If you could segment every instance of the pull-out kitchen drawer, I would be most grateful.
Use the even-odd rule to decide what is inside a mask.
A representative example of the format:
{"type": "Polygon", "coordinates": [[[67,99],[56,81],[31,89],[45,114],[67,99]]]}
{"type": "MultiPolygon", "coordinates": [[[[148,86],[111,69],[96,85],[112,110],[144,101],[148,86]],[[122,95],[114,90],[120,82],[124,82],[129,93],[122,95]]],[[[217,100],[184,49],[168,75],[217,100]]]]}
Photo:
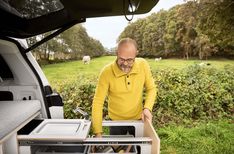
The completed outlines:
{"type": "MultiPolygon", "coordinates": [[[[75,154],[92,153],[91,148],[100,146],[105,147],[115,147],[117,146],[132,147],[128,154],[134,154],[140,152],[150,154],[159,154],[160,146],[160,141],[154,129],[151,124],[146,120],[144,124],[142,121],[104,121],[102,126],[131,126],[135,127],[135,135],[132,136],[128,135],[119,136],[119,135],[108,136],[104,136],[101,138],[96,138],[88,136],[91,123],[89,120],[77,119],[50,119],[44,121],[37,126],[32,132],[27,135],[18,135],[18,139],[21,149],[25,149],[20,151],[23,154],[75,154]],[[28,149],[24,148],[27,147],[28,149]]],[[[104,150],[100,153],[116,153],[115,148],[114,152],[104,150]]],[[[95,154],[99,152],[95,150],[95,154]]]]}
{"type": "Polygon", "coordinates": [[[32,132],[27,135],[18,135],[17,137],[19,142],[20,148],[20,153],[25,154],[47,154],[51,153],[55,154],[55,153],[59,154],[63,153],[64,154],[70,154],[70,153],[74,154],[87,153],[87,146],[81,144],[77,144],[77,143],[81,143],[87,138],[90,128],[91,122],[87,120],[81,119],[46,119],[37,126],[32,132]]]}

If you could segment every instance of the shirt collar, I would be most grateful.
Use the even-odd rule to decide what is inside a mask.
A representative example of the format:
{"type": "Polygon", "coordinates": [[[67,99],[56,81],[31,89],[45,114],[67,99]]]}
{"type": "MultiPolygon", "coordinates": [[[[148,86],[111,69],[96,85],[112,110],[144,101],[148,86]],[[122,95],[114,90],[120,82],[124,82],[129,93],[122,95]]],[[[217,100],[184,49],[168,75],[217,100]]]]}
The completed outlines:
{"type": "Polygon", "coordinates": [[[137,74],[139,71],[139,65],[137,61],[136,62],[136,58],[132,68],[130,72],[128,73],[123,72],[118,66],[115,59],[115,61],[114,61],[112,65],[112,69],[114,73],[115,76],[118,77],[129,74],[137,74]]]}

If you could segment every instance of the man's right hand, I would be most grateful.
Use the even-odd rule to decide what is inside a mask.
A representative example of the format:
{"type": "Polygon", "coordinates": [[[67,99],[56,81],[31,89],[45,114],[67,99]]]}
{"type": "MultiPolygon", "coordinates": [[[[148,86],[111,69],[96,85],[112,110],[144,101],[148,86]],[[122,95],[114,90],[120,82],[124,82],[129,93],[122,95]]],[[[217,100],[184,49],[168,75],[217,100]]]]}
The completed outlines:
{"type": "Polygon", "coordinates": [[[102,138],[102,134],[100,133],[98,133],[94,135],[96,136],[94,137],[98,138],[102,138]]]}
{"type": "MultiPolygon", "coordinates": [[[[97,133],[97,135],[96,133],[94,137],[97,138],[102,138],[102,134],[101,133],[97,133]]],[[[94,146],[93,147],[92,145],[91,150],[93,153],[96,151],[96,147],[94,146]]]]}

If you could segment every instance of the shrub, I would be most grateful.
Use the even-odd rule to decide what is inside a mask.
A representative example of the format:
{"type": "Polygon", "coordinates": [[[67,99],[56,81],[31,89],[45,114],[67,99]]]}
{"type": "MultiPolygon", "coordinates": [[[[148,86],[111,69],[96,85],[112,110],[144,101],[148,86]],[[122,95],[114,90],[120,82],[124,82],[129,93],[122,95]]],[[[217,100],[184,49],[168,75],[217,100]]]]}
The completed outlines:
{"type": "MultiPolygon", "coordinates": [[[[156,100],[153,110],[154,117],[153,122],[155,126],[162,126],[171,123],[190,125],[197,121],[206,121],[212,119],[217,119],[225,117],[231,118],[234,113],[234,70],[233,66],[226,66],[224,70],[220,70],[207,66],[192,65],[182,70],[160,70],[153,73],[158,90],[158,94],[156,100]]],[[[64,104],[65,118],[81,118],[80,114],[74,113],[73,111],[77,106],[91,115],[91,108],[97,80],[96,76],[89,77],[85,76],[78,76],[76,82],[68,83],[62,83],[59,90],[64,100],[64,104]]],[[[107,103],[104,104],[104,118],[107,118],[107,103]]]]}
{"type": "Polygon", "coordinates": [[[153,73],[156,83],[158,86],[158,94],[156,104],[153,109],[154,115],[154,124],[161,125],[167,124],[171,122],[177,123],[181,123],[190,124],[194,121],[199,120],[217,119],[221,117],[227,117],[233,115],[234,108],[233,104],[234,100],[234,72],[232,67],[230,66],[224,70],[218,70],[209,66],[204,67],[197,65],[192,65],[182,70],[161,70],[153,73]]]}
{"type": "MultiPolygon", "coordinates": [[[[67,118],[71,119],[78,118],[83,118],[81,114],[77,113],[74,113],[74,111],[72,111],[78,107],[82,110],[88,113],[89,117],[91,115],[92,107],[91,109],[96,86],[96,77],[92,77],[88,78],[84,76],[79,76],[76,81],[76,82],[69,83],[62,85],[61,85],[59,90],[63,99],[64,103],[64,117],[67,118]]],[[[104,118],[107,114],[107,105],[105,102],[104,109],[104,118]]]]}

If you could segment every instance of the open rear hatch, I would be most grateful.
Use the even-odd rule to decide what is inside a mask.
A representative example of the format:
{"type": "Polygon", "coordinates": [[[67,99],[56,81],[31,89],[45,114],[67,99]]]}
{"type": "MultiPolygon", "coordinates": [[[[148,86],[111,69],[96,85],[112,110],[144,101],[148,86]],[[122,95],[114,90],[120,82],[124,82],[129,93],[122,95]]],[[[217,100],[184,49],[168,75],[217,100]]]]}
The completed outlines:
{"type": "Polygon", "coordinates": [[[52,38],[65,30],[78,23],[85,22],[86,18],[101,17],[112,16],[141,14],[149,12],[153,7],[157,4],[158,0],[99,0],[101,1],[93,0],[84,0],[86,1],[78,0],[0,0],[0,18],[5,20],[0,22],[0,35],[9,37],[20,38],[26,38],[34,36],[50,31],[54,30],[58,30],[57,32],[46,38],[32,48],[26,50],[28,51],[32,49],[46,41],[52,38]]]}

